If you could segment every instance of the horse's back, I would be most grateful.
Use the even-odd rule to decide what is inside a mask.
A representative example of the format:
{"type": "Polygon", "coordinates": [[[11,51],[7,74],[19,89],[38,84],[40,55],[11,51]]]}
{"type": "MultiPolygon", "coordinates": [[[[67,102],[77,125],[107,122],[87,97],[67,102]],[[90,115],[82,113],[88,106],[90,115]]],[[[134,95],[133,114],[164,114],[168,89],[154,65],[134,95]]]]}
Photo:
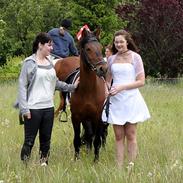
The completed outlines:
{"type": "Polygon", "coordinates": [[[69,75],[73,72],[78,68],[80,67],[80,58],[75,56],[71,56],[71,57],[64,58],[57,61],[55,65],[56,74],[59,79],[60,80],[65,81],[69,75]]]}

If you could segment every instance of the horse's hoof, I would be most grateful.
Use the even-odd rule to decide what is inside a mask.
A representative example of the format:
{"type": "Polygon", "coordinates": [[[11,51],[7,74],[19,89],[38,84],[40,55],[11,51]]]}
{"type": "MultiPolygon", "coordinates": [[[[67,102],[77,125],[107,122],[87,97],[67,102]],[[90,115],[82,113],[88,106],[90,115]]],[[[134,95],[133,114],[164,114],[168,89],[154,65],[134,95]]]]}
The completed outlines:
{"type": "Polygon", "coordinates": [[[92,146],[90,145],[86,145],[86,154],[89,154],[92,150],[92,146]]]}
{"type": "Polygon", "coordinates": [[[102,143],[102,147],[105,151],[106,149],[106,143],[102,143]]]}
{"type": "Polygon", "coordinates": [[[99,156],[95,156],[94,161],[94,163],[98,163],[99,161],[99,156]]]}
{"type": "Polygon", "coordinates": [[[79,154],[75,154],[75,158],[74,156],[75,161],[80,160],[80,158],[79,154]]]}

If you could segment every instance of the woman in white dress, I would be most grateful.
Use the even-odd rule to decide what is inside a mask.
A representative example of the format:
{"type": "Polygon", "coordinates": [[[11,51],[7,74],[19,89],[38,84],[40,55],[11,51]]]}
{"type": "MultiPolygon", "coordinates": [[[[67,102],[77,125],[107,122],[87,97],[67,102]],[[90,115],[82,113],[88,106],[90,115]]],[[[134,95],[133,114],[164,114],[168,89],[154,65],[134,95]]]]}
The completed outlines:
{"type": "Polygon", "coordinates": [[[113,46],[113,54],[109,59],[109,71],[107,75],[106,80],[109,90],[110,99],[109,110],[109,114],[107,117],[104,109],[102,116],[102,119],[113,125],[114,132],[115,136],[116,150],[117,165],[120,167],[123,165],[125,148],[125,137],[127,142],[127,147],[128,157],[130,162],[135,160],[138,151],[137,144],[136,131],[138,122],[142,122],[150,118],[149,112],[145,102],[138,88],[144,86],[145,80],[145,76],[143,64],[141,57],[137,52],[138,50],[136,46],[129,33],[125,30],[121,30],[114,33],[113,46]],[[113,82],[111,87],[111,81],[113,82]]]}

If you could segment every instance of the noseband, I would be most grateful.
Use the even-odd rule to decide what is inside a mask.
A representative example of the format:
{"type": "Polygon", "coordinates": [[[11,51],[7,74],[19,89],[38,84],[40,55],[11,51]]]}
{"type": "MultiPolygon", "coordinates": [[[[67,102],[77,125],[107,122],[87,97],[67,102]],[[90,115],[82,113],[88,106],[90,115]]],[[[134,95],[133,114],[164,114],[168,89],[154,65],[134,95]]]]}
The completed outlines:
{"type": "MultiPolygon", "coordinates": [[[[102,60],[95,63],[92,63],[90,59],[89,59],[87,54],[84,48],[83,47],[83,52],[85,57],[85,61],[89,68],[93,71],[97,72],[97,66],[99,65],[103,65],[107,63],[103,58],[102,60]]],[[[86,43],[91,42],[98,42],[98,40],[94,37],[90,38],[89,38],[86,43]]]]}

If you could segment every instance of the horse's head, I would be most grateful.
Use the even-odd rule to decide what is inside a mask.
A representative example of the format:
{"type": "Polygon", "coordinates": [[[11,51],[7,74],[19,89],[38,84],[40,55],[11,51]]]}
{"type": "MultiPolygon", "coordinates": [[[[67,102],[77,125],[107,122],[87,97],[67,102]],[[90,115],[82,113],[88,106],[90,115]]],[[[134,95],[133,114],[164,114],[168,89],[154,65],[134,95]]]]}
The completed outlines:
{"type": "Polygon", "coordinates": [[[107,66],[107,62],[103,59],[102,50],[102,46],[99,42],[98,40],[100,31],[99,28],[95,33],[95,34],[85,29],[84,29],[82,33],[82,35],[80,43],[81,56],[86,66],[93,71],[95,71],[98,77],[105,77],[108,68],[107,66]]]}

